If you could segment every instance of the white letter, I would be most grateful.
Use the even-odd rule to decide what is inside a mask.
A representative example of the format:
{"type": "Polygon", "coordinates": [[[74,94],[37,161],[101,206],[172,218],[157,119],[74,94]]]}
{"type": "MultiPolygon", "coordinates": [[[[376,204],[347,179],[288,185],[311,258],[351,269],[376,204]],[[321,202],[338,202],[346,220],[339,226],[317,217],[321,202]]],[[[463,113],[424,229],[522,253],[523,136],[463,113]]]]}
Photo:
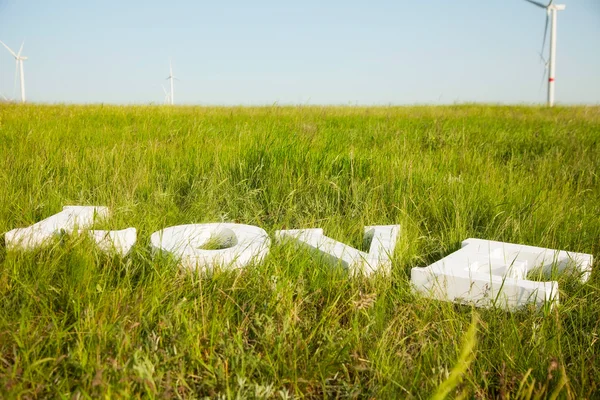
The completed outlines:
{"type": "Polygon", "coordinates": [[[429,298],[462,303],[473,303],[477,306],[486,307],[494,305],[506,309],[513,309],[532,302],[539,307],[549,301],[553,307],[559,301],[558,283],[554,281],[542,282],[527,280],[528,271],[537,270],[543,273],[548,273],[555,267],[560,273],[571,267],[575,267],[582,281],[588,280],[592,263],[592,256],[588,254],[574,253],[529,246],[477,239],[463,240],[461,249],[425,268],[413,268],[411,272],[411,281],[417,291],[429,298]]]}
{"type": "Polygon", "coordinates": [[[20,228],[14,229],[6,233],[5,238],[6,245],[8,249],[18,249],[29,250],[43,245],[55,235],[63,231],[71,234],[76,228],[84,228],[92,225],[95,218],[105,218],[108,214],[108,208],[99,206],[65,206],[61,212],[26,228],[20,228]]]}
{"type": "Polygon", "coordinates": [[[316,252],[330,262],[335,263],[340,263],[353,274],[363,273],[369,275],[380,268],[386,273],[390,271],[391,265],[391,256],[394,250],[400,229],[400,225],[387,225],[383,226],[373,226],[365,227],[365,240],[372,240],[368,254],[325,236],[322,229],[279,230],[275,233],[276,239],[280,241],[291,239],[297,244],[316,252]]]}
{"type": "Polygon", "coordinates": [[[121,256],[126,256],[131,250],[137,239],[137,232],[135,228],[132,227],[122,230],[113,231],[99,230],[79,231],[79,233],[87,233],[97,244],[102,251],[109,254],[115,252],[121,256]]]}
{"type": "Polygon", "coordinates": [[[269,252],[270,239],[264,230],[255,226],[230,223],[211,223],[209,224],[195,224],[175,226],[166,228],[151,235],[151,245],[154,251],[165,251],[174,255],[180,262],[181,266],[189,269],[210,270],[216,265],[220,265],[232,268],[242,268],[252,262],[261,262],[269,252]],[[219,244],[222,248],[217,250],[203,249],[202,247],[212,242],[219,244]]]}

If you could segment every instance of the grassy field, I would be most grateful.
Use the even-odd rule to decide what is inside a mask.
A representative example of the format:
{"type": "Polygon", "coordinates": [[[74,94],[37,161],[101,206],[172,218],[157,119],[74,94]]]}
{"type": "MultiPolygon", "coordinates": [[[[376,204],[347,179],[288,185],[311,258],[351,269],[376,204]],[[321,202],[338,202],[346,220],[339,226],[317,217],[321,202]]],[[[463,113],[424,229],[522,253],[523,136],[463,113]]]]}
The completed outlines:
{"type": "Polygon", "coordinates": [[[305,398],[455,398],[594,398],[600,394],[600,274],[596,270],[586,285],[565,277],[559,280],[561,305],[551,311],[523,310],[513,313],[421,299],[410,291],[410,268],[426,265],[458,249],[463,238],[474,237],[588,253],[600,258],[600,107],[557,108],[474,106],[374,108],[336,107],[198,108],[194,107],[28,106],[0,104],[0,233],[34,223],[61,210],[64,205],[109,205],[113,215],[100,229],[138,228],[138,242],[129,258],[107,257],[82,237],[64,237],[47,248],[31,253],[10,252],[0,243],[0,398],[176,397],[305,398]],[[215,272],[210,278],[183,273],[172,260],[150,257],[149,234],[177,224],[223,221],[253,224],[273,233],[276,229],[322,227],[328,236],[361,248],[364,225],[399,223],[402,227],[391,276],[355,278],[289,246],[273,245],[265,262],[238,272],[215,272]]]}

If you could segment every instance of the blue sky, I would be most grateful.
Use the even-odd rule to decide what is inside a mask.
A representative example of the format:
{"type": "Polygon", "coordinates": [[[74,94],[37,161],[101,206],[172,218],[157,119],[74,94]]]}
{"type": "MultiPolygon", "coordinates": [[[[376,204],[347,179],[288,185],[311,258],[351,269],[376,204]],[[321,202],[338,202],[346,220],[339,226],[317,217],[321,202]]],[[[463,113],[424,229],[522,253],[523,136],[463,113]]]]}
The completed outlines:
{"type": "MultiPolygon", "coordinates": [[[[160,1],[114,0],[94,1],[50,1],[0,0],[0,39],[16,50],[24,39],[26,90],[29,101],[54,103],[162,103],[164,96],[160,84],[167,86],[169,56],[173,61],[174,73],[180,79],[175,88],[175,103],[208,105],[291,104],[440,104],[460,102],[541,103],[545,101],[546,89],[541,83],[544,68],[539,56],[546,13],[522,0],[337,1],[160,1]]],[[[600,104],[600,0],[565,0],[566,10],[559,13],[556,91],[557,103],[600,104]]],[[[5,49],[0,48],[0,93],[13,98],[14,60],[5,49]]]]}

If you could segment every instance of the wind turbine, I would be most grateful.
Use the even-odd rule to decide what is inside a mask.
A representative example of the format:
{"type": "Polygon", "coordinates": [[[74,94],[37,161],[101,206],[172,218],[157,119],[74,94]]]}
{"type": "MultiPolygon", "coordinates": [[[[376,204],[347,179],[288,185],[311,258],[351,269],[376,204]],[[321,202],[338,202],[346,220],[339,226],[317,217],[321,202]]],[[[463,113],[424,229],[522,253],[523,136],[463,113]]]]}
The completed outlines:
{"type": "Polygon", "coordinates": [[[548,65],[548,84],[547,103],[550,108],[554,105],[555,81],[556,44],[556,36],[557,12],[564,10],[567,6],[560,4],[553,4],[553,0],[550,0],[547,5],[533,0],[525,0],[528,2],[536,6],[546,10],[546,18],[544,34],[542,45],[542,55],[544,50],[548,29],[549,22],[551,19],[550,38],[550,51],[548,65]]]}
{"type": "MultiPolygon", "coordinates": [[[[26,56],[20,56],[23,48],[24,42],[22,44],[17,54],[4,43],[1,40],[0,43],[15,57],[16,63],[16,68],[15,75],[19,70],[21,89],[21,100],[24,104],[25,100],[25,85],[23,67],[23,61],[28,59],[26,56]]],[[[16,80],[16,74],[15,77],[16,80]]]]}
{"type": "Polygon", "coordinates": [[[174,80],[176,79],[174,75],[173,76],[172,66],[171,59],[170,62],[170,76],[165,79],[170,80],[170,104],[173,105],[174,103],[174,80]]]}

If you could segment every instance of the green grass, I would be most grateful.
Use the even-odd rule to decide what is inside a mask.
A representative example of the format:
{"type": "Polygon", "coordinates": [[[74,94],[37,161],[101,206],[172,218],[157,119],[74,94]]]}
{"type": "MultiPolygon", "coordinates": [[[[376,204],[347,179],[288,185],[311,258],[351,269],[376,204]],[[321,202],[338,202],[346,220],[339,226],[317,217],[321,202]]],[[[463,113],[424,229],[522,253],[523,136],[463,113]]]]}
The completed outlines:
{"type": "Polygon", "coordinates": [[[0,245],[0,398],[176,397],[283,398],[290,397],[461,398],[591,398],[600,391],[600,275],[596,270],[586,285],[565,277],[559,278],[561,305],[550,311],[523,310],[513,313],[421,299],[410,291],[410,268],[427,265],[459,248],[461,240],[476,237],[600,255],[600,107],[557,108],[473,106],[379,108],[327,107],[204,108],[191,107],[27,106],[1,104],[0,109],[0,232],[29,225],[60,211],[64,205],[106,205],[114,215],[99,227],[109,229],[138,228],[138,243],[128,258],[107,257],[82,237],[64,237],[43,250],[27,253],[11,252],[0,245]],[[325,265],[308,253],[275,244],[265,262],[238,272],[216,272],[208,278],[181,272],[172,260],[152,257],[148,239],[153,232],[170,225],[222,221],[255,224],[272,234],[276,229],[322,227],[328,236],[361,248],[363,225],[402,224],[391,277],[351,278],[342,270],[325,265]]]}

